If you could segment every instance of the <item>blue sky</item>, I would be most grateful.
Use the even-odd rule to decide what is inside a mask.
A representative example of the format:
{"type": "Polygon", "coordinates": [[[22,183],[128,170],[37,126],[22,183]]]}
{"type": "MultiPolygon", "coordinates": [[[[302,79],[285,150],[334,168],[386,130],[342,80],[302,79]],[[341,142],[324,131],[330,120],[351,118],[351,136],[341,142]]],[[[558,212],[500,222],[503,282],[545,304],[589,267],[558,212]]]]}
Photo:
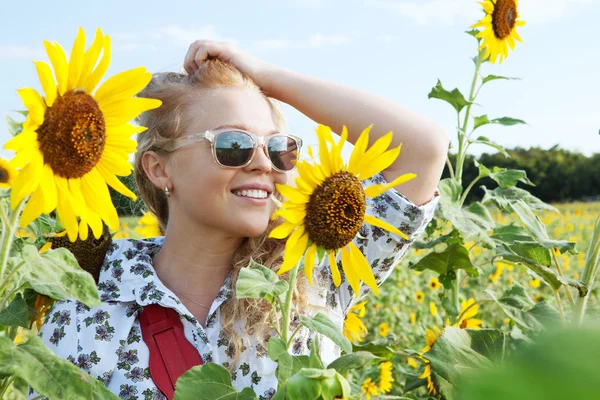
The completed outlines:
{"type": "MultiPolygon", "coordinates": [[[[475,0],[316,0],[192,1],[124,1],[104,0],[100,2],[60,1],[51,2],[38,0],[26,2],[0,0],[0,115],[23,108],[15,89],[23,87],[40,87],[32,60],[47,60],[42,44],[44,40],[57,40],[69,52],[79,25],[91,36],[97,26],[113,38],[113,60],[106,76],[141,65],[152,71],[179,70],[189,43],[195,39],[231,40],[246,51],[278,65],[368,91],[387,98],[429,117],[445,128],[456,147],[455,112],[446,103],[426,97],[439,78],[447,89],[458,87],[467,96],[472,76],[476,41],[463,32],[483,15],[475,0]]],[[[488,114],[491,118],[508,116],[525,120],[530,125],[513,127],[489,126],[480,128],[479,134],[507,147],[536,145],[546,149],[556,145],[589,155],[600,152],[600,26],[597,21],[600,14],[600,0],[520,0],[520,14],[529,24],[519,31],[523,41],[502,65],[485,65],[482,73],[522,78],[518,81],[498,81],[489,83],[481,90],[473,115],[488,114]]],[[[316,124],[291,107],[285,107],[291,131],[313,143],[316,124]]],[[[495,153],[494,148],[479,145],[471,147],[471,154],[495,153]]],[[[0,124],[0,143],[10,138],[5,124],[0,124]]],[[[11,157],[12,153],[1,150],[0,155],[11,157]]]]}

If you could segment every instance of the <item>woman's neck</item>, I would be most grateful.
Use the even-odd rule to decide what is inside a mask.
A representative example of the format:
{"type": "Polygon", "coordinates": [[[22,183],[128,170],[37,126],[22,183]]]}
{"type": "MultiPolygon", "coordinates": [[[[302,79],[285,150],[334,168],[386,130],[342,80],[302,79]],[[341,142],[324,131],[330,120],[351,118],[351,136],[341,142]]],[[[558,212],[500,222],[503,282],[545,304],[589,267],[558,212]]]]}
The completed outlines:
{"type": "Polygon", "coordinates": [[[231,268],[231,261],[235,252],[243,239],[239,238],[228,237],[221,232],[197,229],[191,233],[189,229],[178,229],[176,224],[169,224],[162,247],[158,253],[154,256],[153,265],[163,282],[178,295],[182,293],[186,297],[209,307],[218,293],[231,268]]]}

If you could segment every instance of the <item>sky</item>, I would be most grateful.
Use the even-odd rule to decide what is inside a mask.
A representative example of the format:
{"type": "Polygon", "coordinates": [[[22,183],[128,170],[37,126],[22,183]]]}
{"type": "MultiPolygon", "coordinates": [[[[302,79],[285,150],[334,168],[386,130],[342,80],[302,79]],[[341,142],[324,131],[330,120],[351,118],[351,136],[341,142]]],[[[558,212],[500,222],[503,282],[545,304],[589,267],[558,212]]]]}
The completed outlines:
{"type": "MultiPolygon", "coordinates": [[[[0,1],[0,114],[19,118],[13,111],[25,109],[15,91],[23,86],[41,89],[32,60],[49,61],[43,50],[43,40],[57,40],[69,53],[79,25],[88,32],[88,45],[96,28],[101,27],[113,40],[113,57],[106,78],[127,69],[143,65],[151,71],[180,71],[186,50],[194,39],[230,40],[245,51],[276,65],[363,90],[388,99],[432,119],[446,130],[456,151],[456,113],[447,103],[426,96],[439,79],[448,91],[457,87],[467,96],[473,75],[476,41],[464,32],[484,15],[476,0],[298,0],[208,1],[104,0],[99,2],[22,0],[0,1]]],[[[503,64],[497,65],[485,64],[481,73],[521,78],[517,80],[490,82],[482,88],[471,115],[487,114],[490,118],[511,117],[526,121],[527,125],[505,127],[496,125],[479,128],[478,133],[508,148],[538,146],[546,150],[556,145],[589,156],[600,151],[600,23],[600,0],[519,0],[519,13],[528,24],[518,30],[523,40],[503,64]]],[[[316,142],[314,130],[318,124],[290,106],[284,108],[291,133],[302,136],[309,145],[316,142]]],[[[496,153],[495,149],[482,145],[472,145],[469,154],[496,153]]],[[[0,123],[0,144],[10,137],[5,123],[0,123]]],[[[0,156],[12,158],[13,152],[0,150],[0,156]]]]}

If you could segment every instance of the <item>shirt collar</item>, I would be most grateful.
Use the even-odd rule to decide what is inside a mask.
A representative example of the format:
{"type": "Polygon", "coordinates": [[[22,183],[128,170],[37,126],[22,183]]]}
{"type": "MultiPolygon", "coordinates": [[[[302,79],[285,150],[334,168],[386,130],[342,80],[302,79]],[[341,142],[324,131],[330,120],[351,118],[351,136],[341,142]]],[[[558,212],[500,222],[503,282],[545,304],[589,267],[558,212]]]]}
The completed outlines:
{"type": "MultiPolygon", "coordinates": [[[[152,263],[153,256],[158,253],[164,241],[164,236],[138,240],[128,238],[114,240],[107,251],[104,263],[99,275],[98,290],[101,301],[126,303],[135,302],[141,306],[152,304],[159,304],[164,307],[175,309],[181,314],[193,319],[194,317],[173,292],[163,284],[157,276],[152,263]]],[[[220,306],[232,296],[231,272],[225,280],[218,294],[212,304],[207,317],[207,321],[211,319],[220,306]]]]}

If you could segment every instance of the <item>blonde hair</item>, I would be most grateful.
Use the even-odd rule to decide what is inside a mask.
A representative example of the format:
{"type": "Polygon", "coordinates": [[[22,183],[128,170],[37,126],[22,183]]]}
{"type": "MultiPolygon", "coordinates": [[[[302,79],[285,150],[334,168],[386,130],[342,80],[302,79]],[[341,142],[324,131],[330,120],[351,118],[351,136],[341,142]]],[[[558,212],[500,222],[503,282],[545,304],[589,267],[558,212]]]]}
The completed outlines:
{"type": "MultiPolygon", "coordinates": [[[[162,107],[143,113],[138,119],[139,124],[148,128],[137,136],[138,146],[135,158],[135,179],[142,199],[151,212],[155,214],[159,222],[161,232],[165,232],[168,223],[169,213],[167,198],[162,188],[157,188],[148,178],[142,166],[142,157],[145,152],[151,150],[161,154],[161,148],[182,135],[186,126],[186,114],[190,106],[207,90],[222,88],[238,88],[262,91],[251,79],[229,63],[216,59],[205,61],[194,75],[170,72],[155,74],[149,84],[138,96],[162,100],[162,107]]],[[[228,367],[233,368],[244,345],[243,341],[234,328],[234,323],[240,320],[246,320],[246,333],[255,335],[263,346],[268,337],[270,324],[270,305],[265,299],[235,299],[235,285],[240,269],[248,265],[251,259],[276,271],[281,265],[281,257],[285,244],[283,240],[268,238],[270,231],[282,221],[270,221],[267,229],[261,236],[245,238],[242,244],[235,253],[232,260],[233,295],[221,308],[221,325],[229,339],[229,350],[234,352],[234,363],[228,367]]],[[[296,312],[307,306],[305,292],[306,278],[299,280],[294,291],[296,312]]],[[[263,95],[275,116],[278,129],[282,131],[287,130],[286,123],[276,101],[263,95]]],[[[276,315],[276,320],[280,319],[281,315],[276,315]]]]}

